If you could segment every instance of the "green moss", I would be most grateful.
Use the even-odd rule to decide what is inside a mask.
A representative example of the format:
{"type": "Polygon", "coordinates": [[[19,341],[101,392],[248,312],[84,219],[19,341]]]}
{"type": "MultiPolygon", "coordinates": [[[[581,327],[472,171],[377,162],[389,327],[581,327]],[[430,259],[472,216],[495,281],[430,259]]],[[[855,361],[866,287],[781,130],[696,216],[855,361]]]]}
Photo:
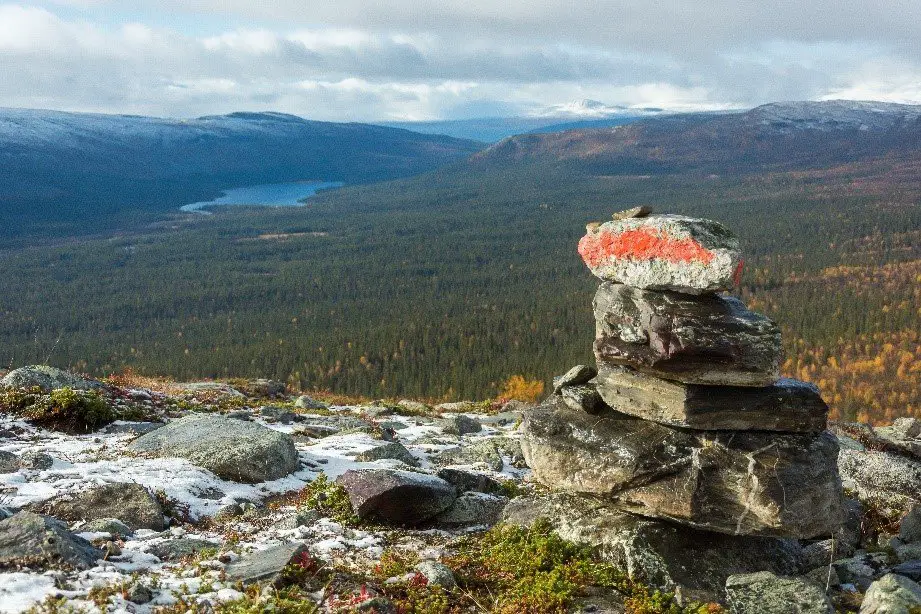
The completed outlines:
{"type": "Polygon", "coordinates": [[[342,524],[349,526],[357,525],[359,521],[353,510],[347,493],[341,485],[329,480],[325,474],[322,473],[309,484],[303,488],[299,494],[297,505],[300,508],[314,509],[323,516],[328,517],[342,524]]]}
{"type": "Polygon", "coordinates": [[[118,417],[111,405],[96,391],[75,390],[70,388],[56,389],[45,395],[40,389],[34,388],[29,390],[8,390],[0,395],[0,411],[14,414],[42,427],[69,433],[87,433],[113,421],[118,417]]]}

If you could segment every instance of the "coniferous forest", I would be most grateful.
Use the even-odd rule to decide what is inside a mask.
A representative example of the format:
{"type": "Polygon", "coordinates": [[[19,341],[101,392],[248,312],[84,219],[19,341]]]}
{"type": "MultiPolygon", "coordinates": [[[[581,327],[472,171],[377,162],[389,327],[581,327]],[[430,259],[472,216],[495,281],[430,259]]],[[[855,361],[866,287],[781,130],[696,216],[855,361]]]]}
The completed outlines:
{"type": "Polygon", "coordinates": [[[213,216],[173,213],[164,220],[115,234],[34,243],[0,252],[5,289],[0,298],[0,356],[7,367],[43,361],[99,375],[126,370],[185,378],[242,376],[278,378],[296,387],[378,397],[479,398],[496,396],[511,375],[546,381],[575,363],[592,359],[585,340],[592,332],[591,299],[597,283],[578,258],[575,247],[587,223],[636,204],[652,204],[658,210],[720,219],[742,236],[748,260],[740,293],[753,309],[764,311],[782,323],[787,353],[784,373],[818,383],[837,416],[886,422],[899,415],[921,415],[921,195],[920,164],[911,159],[885,157],[859,164],[812,170],[739,174],[589,175],[558,165],[471,171],[462,164],[422,176],[322,193],[302,208],[221,208],[213,216]]]}

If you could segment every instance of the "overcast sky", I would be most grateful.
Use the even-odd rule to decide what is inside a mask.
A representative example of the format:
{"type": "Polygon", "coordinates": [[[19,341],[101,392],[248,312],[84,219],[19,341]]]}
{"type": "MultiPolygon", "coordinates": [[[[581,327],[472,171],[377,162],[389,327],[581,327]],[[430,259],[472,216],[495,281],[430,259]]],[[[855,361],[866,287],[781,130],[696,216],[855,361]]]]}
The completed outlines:
{"type": "Polygon", "coordinates": [[[432,0],[62,0],[12,4],[0,1],[0,106],[30,107],[187,117],[240,110],[276,110],[324,120],[419,120],[531,114],[552,105],[587,98],[613,105],[661,107],[680,110],[747,107],[771,101],[836,98],[921,103],[921,0],[618,0],[432,0]]]}

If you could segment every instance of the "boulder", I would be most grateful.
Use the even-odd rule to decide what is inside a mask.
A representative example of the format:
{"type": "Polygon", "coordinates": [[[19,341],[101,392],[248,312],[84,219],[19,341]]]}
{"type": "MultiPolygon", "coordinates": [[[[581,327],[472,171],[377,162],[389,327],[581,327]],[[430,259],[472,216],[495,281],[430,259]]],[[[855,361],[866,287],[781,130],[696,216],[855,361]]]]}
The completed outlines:
{"type": "Polygon", "coordinates": [[[117,422],[106,427],[103,432],[107,434],[130,435],[138,436],[146,434],[166,425],[162,422],[117,422]]]}
{"type": "Polygon", "coordinates": [[[28,470],[43,471],[51,468],[54,464],[54,460],[49,454],[39,451],[29,451],[22,454],[19,459],[20,468],[28,470]]]}
{"type": "Polygon", "coordinates": [[[304,543],[294,542],[276,545],[262,550],[251,552],[230,564],[225,568],[226,579],[232,582],[240,582],[245,585],[260,582],[276,583],[280,579],[285,569],[289,564],[296,563],[299,557],[309,556],[307,547],[304,543]]]}
{"type": "Polygon", "coordinates": [[[391,459],[398,460],[412,467],[418,467],[420,464],[419,460],[411,454],[407,448],[401,444],[396,442],[384,442],[376,446],[357,455],[355,460],[369,462],[386,459],[391,459]]]}
{"type": "Polygon", "coordinates": [[[355,513],[361,518],[388,524],[403,526],[414,526],[435,516],[450,507],[456,497],[455,489],[451,484],[435,476],[414,472],[384,469],[348,470],[335,480],[345,488],[355,513]]]}
{"type": "Polygon", "coordinates": [[[584,411],[591,414],[595,414],[602,410],[605,406],[604,402],[597,390],[595,384],[590,383],[581,385],[567,386],[561,389],[560,395],[564,403],[572,409],[584,411]]]}
{"type": "Polygon", "coordinates": [[[438,585],[450,590],[456,586],[456,580],[452,571],[448,566],[436,561],[424,560],[415,565],[414,570],[424,576],[430,585],[438,585]]]}
{"type": "Polygon", "coordinates": [[[7,451],[0,450],[0,474],[14,473],[20,469],[20,460],[17,455],[7,451]]]}
{"type": "Polygon", "coordinates": [[[54,499],[42,506],[42,511],[58,518],[71,522],[115,518],[123,522],[133,530],[142,529],[161,531],[166,528],[163,509],[155,497],[142,485],[135,483],[112,483],[86,489],[54,499]]]}
{"type": "Polygon", "coordinates": [[[90,569],[103,554],[84,539],[71,533],[64,524],[53,518],[26,511],[22,511],[0,522],[0,569],[24,567],[43,568],[63,568],[90,569]]]}
{"type": "Polygon", "coordinates": [[[505,465],[501,453],[493,438],[466,445],[447,449],[432,455],[432,459],[435,464],[440,466],[451,465],[476,465],[481,464],[494,471],[501,471],[505,465]]]}
{"type": "Polygon", "coordinates": [[[521,443],[527,463],[537,480],[552,489],[599,496],[628,512],[669,520],[707,530],[738,535],[764,535],[805,538],[830,535],[837,531],[843,520],[843,494],[836,466],[837,442],[830,433],[814,435],[747,432],[694,431],[669,427],[611,411],[595,416],[572,410],[555,398],[526,415],[521,431],[521,443]]]}
{"type": "Polygon", "coordinates": [[[778,576],[770,572],[764,571],[754,573],[733,575],[728,578],[725,586],[730,614],[834,614],[834,609],[822,589],[810,582],[795,578],[778,576]]]}
{"type": "Polygon", "coordinates": [[[860,609],[860,614],[911,614],[921,608],[921,585],[906,577],[894,574],[888,574],[872,584],[867,591],[860,609]]]}
{"type": "Polygon", "coordinates": [[[322,402],[317,401],[308,395],[300,395],[295,401],[294,406],[301,409],[314,410],[327,409],[328,405],[322,402]]]}
{"type": "Polygon", "coordinates": [[[486,474],[455,468],[447,467],[437,471],[437,476],[453,485],[457,491],[458,495],[465,492],[478,492],[496,495],[503,495],[505,491],[501,483],[486,474]]]}
{"type": "Polygon", "coordinates": [[[921,560],[914,560],[901,563],[892,568],[892,573],[907,577],[916,582],[921,581],[921,560]]]}
{"type": "Polygon", "coordinates": [[[885,506],[897,508],[906,508],[921,501],[921,461],[903,456],[880,451],[868,450],[842,449],[838,457],[838,467],[844,487],[854,490],[863,500],[874,500],[885,506]]]}
{"type": "Polygon", "coordinates": [[[85,390],[100,389],[106,387],[103,383],[83,377],[61,369],[44,365],[31,365],[19,368],[10,372],[0,380],[0,385],[10,388],[27,389],[36,387],[47,393],[55,389],[66,388],[85,390]]]}
{"type": "Polygon", "coordinates": [[[226,480],[248,483],[255,483],[281,478],[299,469],[299,459],[292,437],[285,433],[278,432],[256,423],[246,422],[208,414],[192,414],[136,439],[127,447],[130,451],[162,457],[175,457],[184,458],[226,480]]]}
{"type": "Polygon", "coordinates": [[[902,519],[900,525],[899,536],[900,540],[906,543],[916,543],[921,542],[921,505],[914,505],[902,519]]]}
{"type": "Polygon", "coordinates": [[[431,521],[435,527],[450,529],[471,526],[491,526],[495,524],[501,519],[503,510],[508,502],[506,497],[493,495],[477,492],[467,492],[461,494],[448,509],[434,517],[431,521]]]}
{"type": "Polygon", "coordinates": [[[738,386],[767,386],[778,379],[782,352],[780,330],[774,322],[765,316],[749,311],[742,302],[733,297],[713,295],[695,297],[672,292],[653,292],[618,284],[602,283],[596,293],[593,304],[596,323],[595,355],[600,365],[604,363],[627,365],[655,376],[692,384],[738,386]]]}
{"type": "Polygon", "coordinates": [[[596,379],[596,387],[604,402],[616,411],[667,425],[706,430],[749,430],[815,433],[825,430],[828,409],[817,388],[811,384],[791,379],[782,379],[770,386],[760,388],[727,386],[707,386],[681,383],[657,378],[626,367],[603,365],[596,379]]]}
{"type": "Polygon", "coordinates": [[[553,394],[560,394],[563,388],[569,386],[576,386],[588,383],[598,373],[594,367],[586,365],[576,365],[564,374],[553,378],[553,394]]]}
{"type": "Polygon", "coordinates": [[[878,579],[889,572],[888,557],[885,552],[867,552],[861,551],[851,557],[833,561],[832,566],[841,582],[854,585],[861,592],[866,591],[874,580],[878,579]]]}
{"type": "Polygon", "coordinates": [[[579,243],[578,250],[583,260],[594,275],[604,280],[652,290],[671,290],[691,294],[701,294],[730,289],[739,282],[743,261],[738,240],[728,229],[718,222],[675,215],[652,215],[647,217],[614,220],[589,230],[579,243]]]}
{"type": "Polygon", "coordinates": [[[162,561],[175,561],[195,556],[206,550],[219,547],[218,543],[208,541],[200,539],[184,537],[179,537],[154,544],[148,551],[162,561]]]}
{"type": "Polygon", "coordinates": [[[565,539],[599,549],[601,556],[627,573],[630,577],[667,591],[679,590],[684,598],[703,601],[722,601],[726,580],[730,575],[767,570],[783,576],[798,573],[800,566],[800,548],[797,540],[727,535],[678,526],[672,523],[638,517],[621,511],[595,498],[562,493],[553,493],[545,496],[519,497],[510,501],[504,512],[505,522],[521,526],[530,526],[540,518],[548,520],[556,532],[565,539]]]}
{"type": "Polygon", "coordinates": [[[456,435],[460,436],[480,432],[482,428],[481,422],[476,418],[462,414],[458,414],[448,417],[446,417],[440,422],[444,433],[456,435]]]}
{"type": "Polygon", "coordinates": [[[100,518],[88,522],[79,528],[81,532],[92,532],[96,533],[101,532],[108,533],[114,536],[119,536],[121,537],[133,535],[133,529],[117,518],[100,518]]]}

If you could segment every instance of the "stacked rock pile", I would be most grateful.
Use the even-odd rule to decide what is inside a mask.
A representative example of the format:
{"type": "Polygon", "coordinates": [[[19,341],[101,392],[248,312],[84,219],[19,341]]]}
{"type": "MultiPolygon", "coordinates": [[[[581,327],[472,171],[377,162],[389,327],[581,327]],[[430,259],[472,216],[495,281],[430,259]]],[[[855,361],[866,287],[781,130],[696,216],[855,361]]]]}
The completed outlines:
{"type": "Polygon", "coordinates": [[[835,437],[825,431],[828,408],[813,385],[779,377],[781,338],[777,325],[765,316],[749,311],[740,300],[720,293],[736,286],[743,262],[737,238],[718,222],[637,210],[603,224],[590,224],[578,250],[592,272],[603,280],[594,299],[596,368],[578,366],[555,382],[553,396],[527,416],[523,425],[522,449],[536,479],[553,490],[591,497],[617,510],[724,534],[805,538],[832,535],[843,521],[843,494],[836,464],[838,445],[835,437]]]}

